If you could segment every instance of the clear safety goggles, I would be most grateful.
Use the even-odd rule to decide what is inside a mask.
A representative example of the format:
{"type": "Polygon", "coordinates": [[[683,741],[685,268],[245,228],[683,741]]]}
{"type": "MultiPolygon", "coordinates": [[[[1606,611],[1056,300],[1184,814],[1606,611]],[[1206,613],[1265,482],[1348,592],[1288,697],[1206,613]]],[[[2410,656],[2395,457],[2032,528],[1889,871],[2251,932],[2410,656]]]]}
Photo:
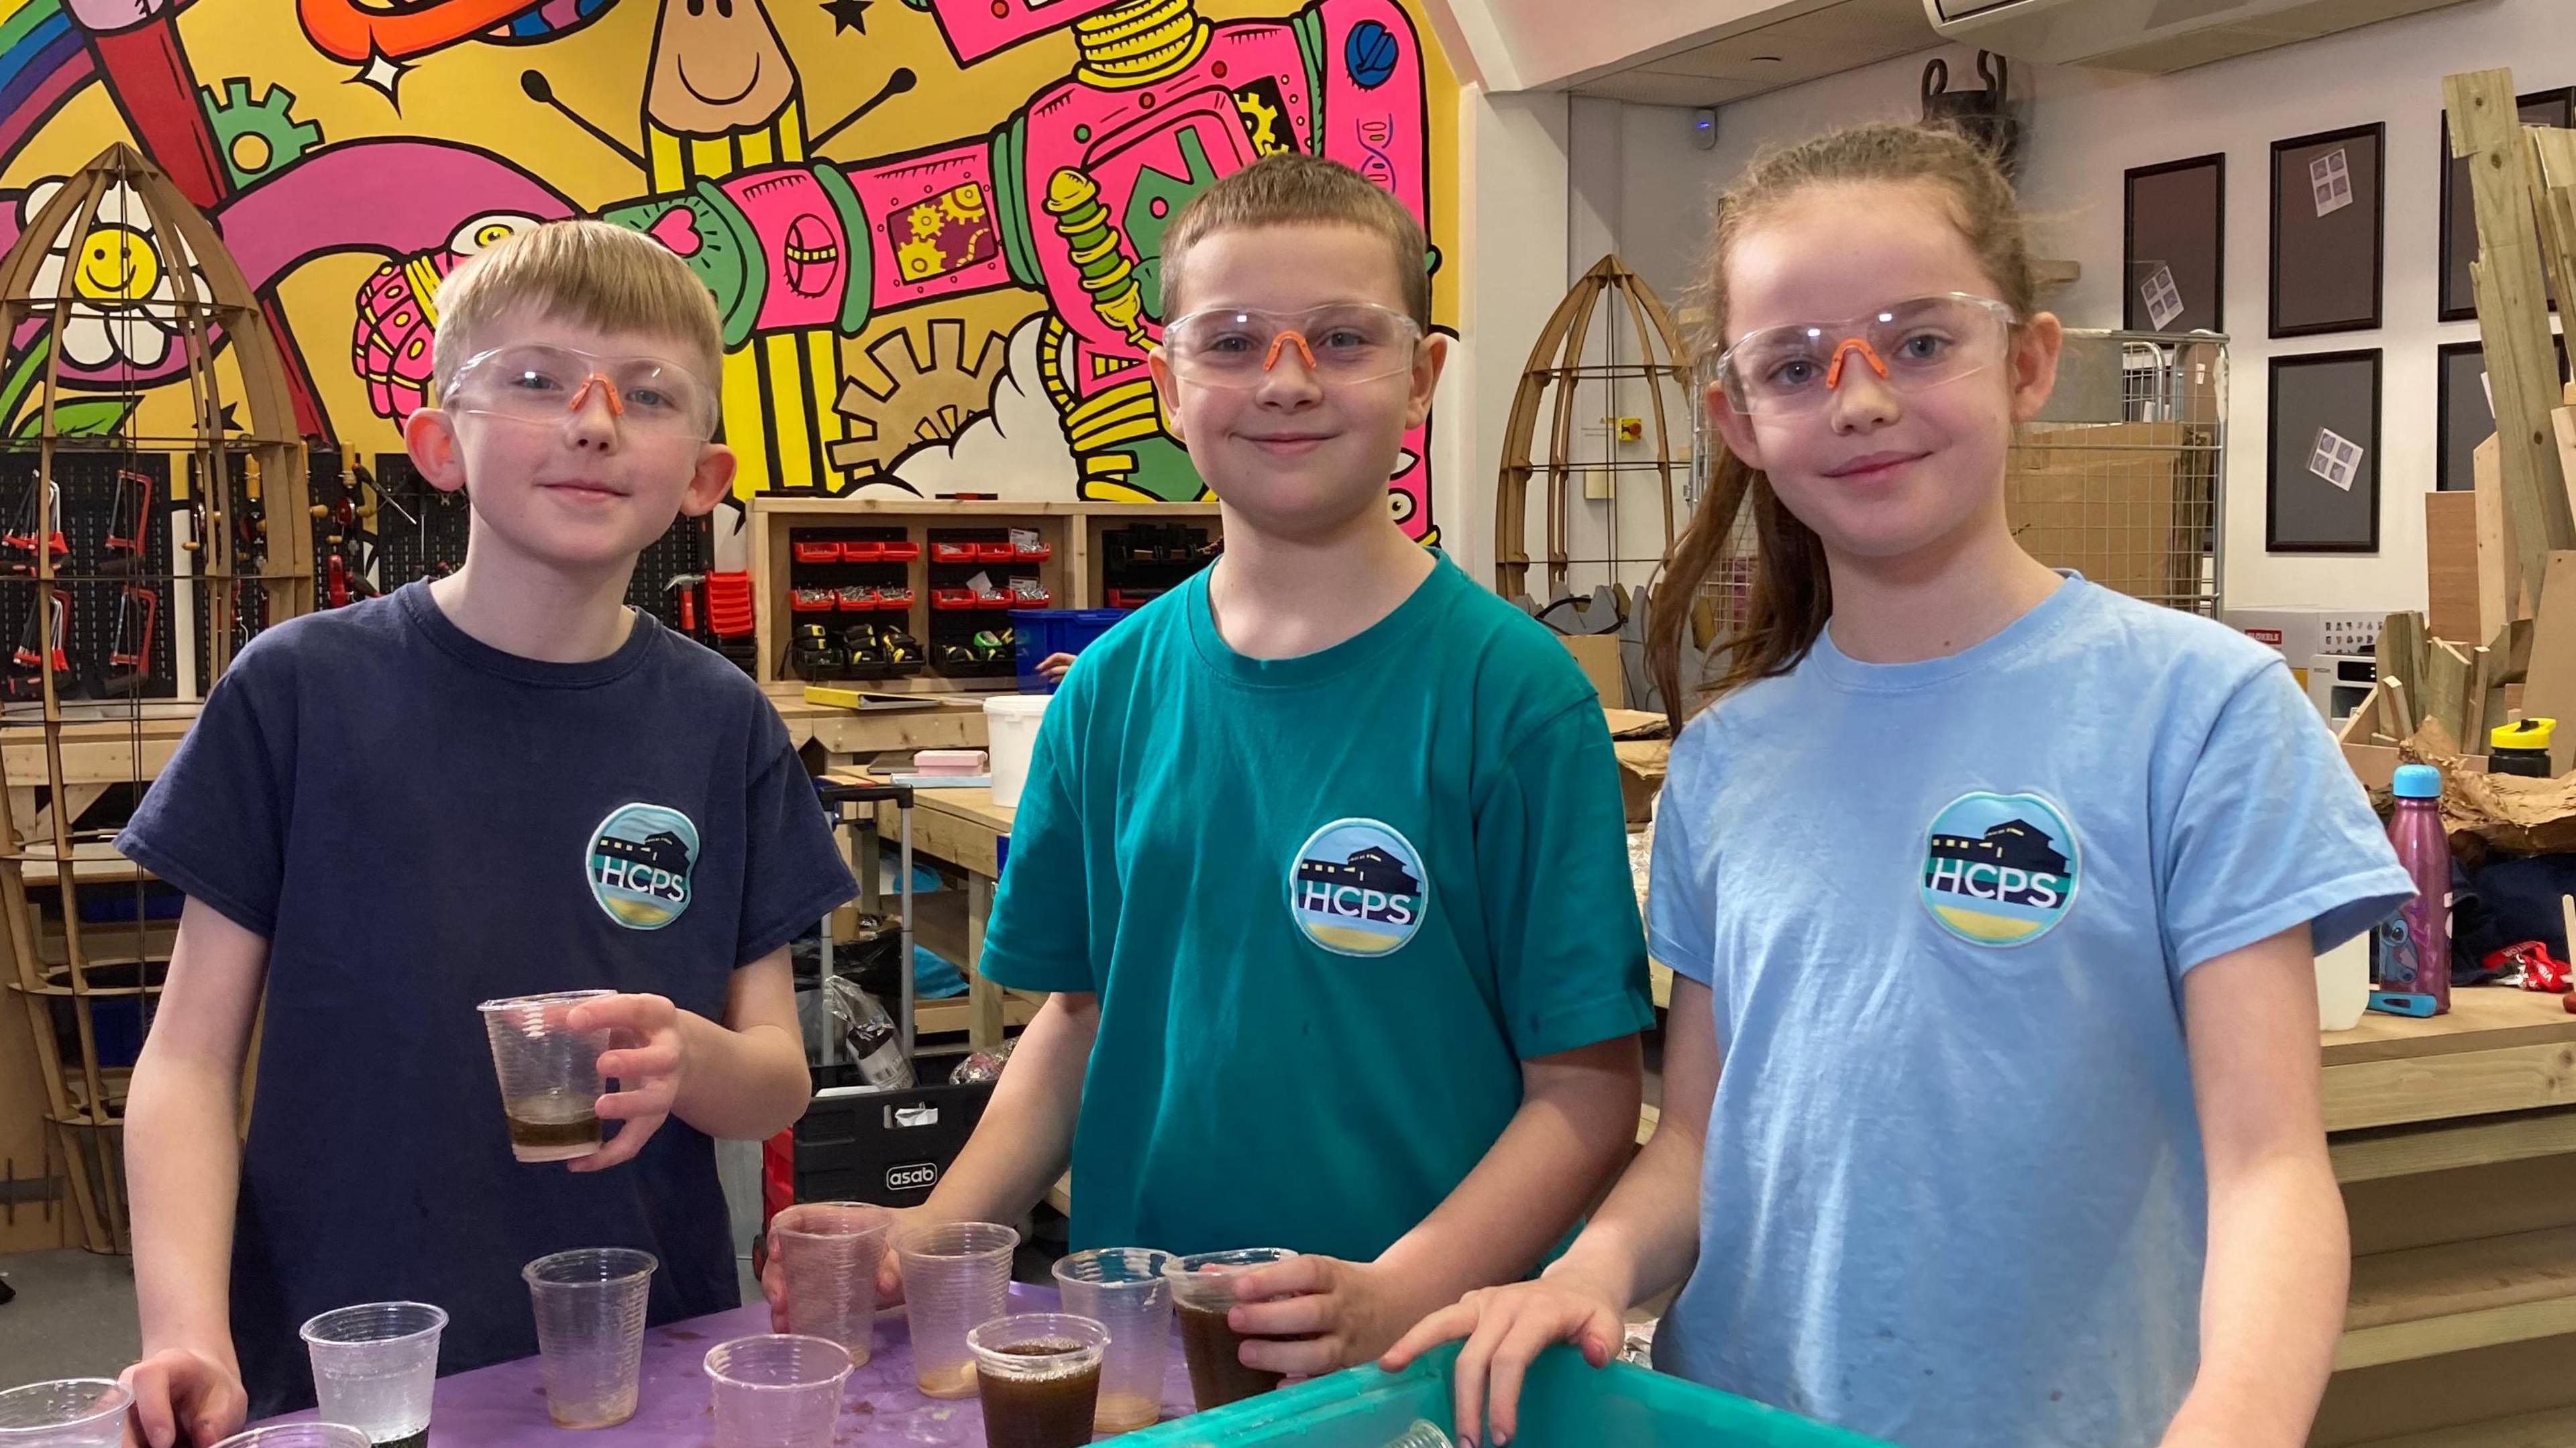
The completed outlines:
{"type": "Polygon", "coordinates": [[[1372,304],[1344,302],[1290,313],[1216,307],[1193,312],[1165,324],[1161,346],[1168,365],[1182,382],[1203,387],[1246,389],[1256,387],[1291,348],[1315,382],[1329,387],[1380,380],[1411,368],[1422,330],[1407,314],[1372,304]]]}
{"type": "Polygon", "coordinates": [[[447,409],[534,423],[560,424],[597,394],[623,426],[645,435],[710,439],[716,431],[722,407],[714,387],[677,363],[647,356],[600,356],[573,349],[542,345],[517,345],[478,352],[457,367],[444,393],[447,409]]]}
{"type": "Polygon", "coordinates": [[[1837,322],[1776,326],[1748,333],[1712,359],[1702,358],[1700,377],[1720,387],[1733,411],[1749,415],[1797,415],[1822,409],[1853,366],[1863,366],[1899,394],[1919,392],[2003,363],[2016,314],[2002,301],[1958,292],[1910,299],[1869,315],[1837,322]]]}

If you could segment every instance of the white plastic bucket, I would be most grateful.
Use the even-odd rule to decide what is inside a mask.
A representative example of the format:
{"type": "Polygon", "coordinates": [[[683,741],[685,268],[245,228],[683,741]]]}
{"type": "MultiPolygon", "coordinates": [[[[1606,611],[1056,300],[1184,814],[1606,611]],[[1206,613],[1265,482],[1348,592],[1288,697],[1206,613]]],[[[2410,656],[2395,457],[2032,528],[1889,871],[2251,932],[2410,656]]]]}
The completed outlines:
{"type": "Polygon", "coordinates": [[[2359,1024],[2368,1006],[2370,931],[2315,958],[2321,1028],[2328,1032],[2352,1030],[2359,1024]]]}
{"type": "Polygon", "coordinates": [[[987,698],[985,708],[992,802],[1002,808],[1016,808],[1027,777],[1040,724],[1051,695],[1004,695],[987,698]]]}

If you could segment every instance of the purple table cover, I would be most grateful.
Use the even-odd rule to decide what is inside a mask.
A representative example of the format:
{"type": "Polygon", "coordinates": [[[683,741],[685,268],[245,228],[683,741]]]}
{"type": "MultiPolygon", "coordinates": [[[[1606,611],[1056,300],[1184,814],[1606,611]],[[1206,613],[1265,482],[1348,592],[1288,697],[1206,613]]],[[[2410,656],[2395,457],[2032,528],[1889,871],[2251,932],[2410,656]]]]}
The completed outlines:
{"type": "MultiPolygon", "coordinates": [[[[556,1427],[548,1416],[540,1363],[532,1357],[446,1377],[437,1382],[429,1439],[432,1448],[701,1448],[712,1441],[713,1421],[702,1360],[716,1343],[770,1330],[766,1306],[756,1305],[646,1330],[637,1411],[627,1422],[604,1429],[573,1430],[556,1427]]],[[[901,1307],[878,1314],[872,1359],[850,1374],[834,1439],[835,1448],[974,1448],[984,1442],[982,1413],[976,1399],[934,1400],[916,1391],[907,1321],[901,1307]]],[[[1188,1414],[1194,1406],[1177,1334],[1168,1354],[1162,1416],[1165,1421],[1188,1414]]],[[[1009,1306],[1013,1313],[1057,1310],[1059,1296],[1053,1288],[1013,1283],[1009,1306]]]]}

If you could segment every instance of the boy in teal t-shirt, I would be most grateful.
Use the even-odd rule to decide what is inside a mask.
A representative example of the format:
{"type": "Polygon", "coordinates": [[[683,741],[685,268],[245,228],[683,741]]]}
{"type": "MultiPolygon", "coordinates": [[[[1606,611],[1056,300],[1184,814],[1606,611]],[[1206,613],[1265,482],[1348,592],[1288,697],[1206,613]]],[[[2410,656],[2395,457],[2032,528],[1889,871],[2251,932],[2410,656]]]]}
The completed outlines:
{"type": "Polygon", "coordinates": [[[1403,433],[1425,416],[1446,343],[1429,333],[1423,233],[1399,202],[1346,167],[1283,155],[1220,179],[1180,213],[1162,240],[1163,339],[1152,361],[1165,412],[1226,511],[1225,555],[1087,650],[1049,707],[980,967],[1002,985],[1056,993],[1027,1030],[975,1136],[922,1214],[1015,1221],[1072,1160],[1073,1245],[1138,1245],[1183,1252],[1275,1245],[1314,1255],[1245,1276],[1234,1318],[1251,1367],[1311,1374],[1372,1358],[1415,1320],[1473,1288],[1525,1276],[1564,1235],[1628,1153],[1641,1074],[1636,1034],[1652,1020],[1614,757],[1595,692],[1545,629],[1403,535],[1385,501],[1403,433]]]}

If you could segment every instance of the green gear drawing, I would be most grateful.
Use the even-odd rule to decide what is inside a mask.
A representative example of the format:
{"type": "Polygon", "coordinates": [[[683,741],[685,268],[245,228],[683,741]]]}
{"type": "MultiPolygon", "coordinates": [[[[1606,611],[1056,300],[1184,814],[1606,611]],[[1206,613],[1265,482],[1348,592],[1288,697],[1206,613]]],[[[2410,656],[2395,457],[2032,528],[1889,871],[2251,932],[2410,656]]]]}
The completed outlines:
{"type": "Polygon", "coordinates": [[[245,186],[321,145],[325,137],[318,123],[296,120],[291,112],[296,96],[283,87],[271,83],[256,101],[252,99],[248,77],[226,78],[223,97],[219,100],[211,86],[200,87],[200,96],[233,186],[245,186]],[[265,154],[246,166],[236,144],[248,136],[265,142],[265,154]]]}

